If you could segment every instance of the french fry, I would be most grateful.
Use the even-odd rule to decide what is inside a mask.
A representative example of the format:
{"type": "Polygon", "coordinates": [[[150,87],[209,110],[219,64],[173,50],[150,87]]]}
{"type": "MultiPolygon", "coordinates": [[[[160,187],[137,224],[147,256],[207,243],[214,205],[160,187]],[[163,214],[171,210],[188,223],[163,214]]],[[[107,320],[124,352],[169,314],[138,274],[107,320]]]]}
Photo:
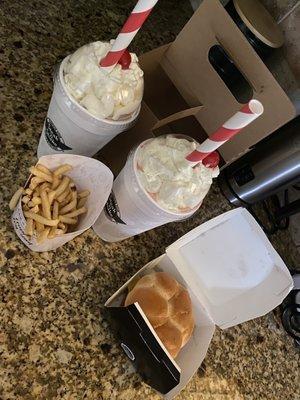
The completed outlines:
{"type": "Polygon", "coordinates": [[[51,227],[50,231],[48,235],[49,240],[50,239],[52,239],[56,236],[56,232],[57,228],[55,227],[51,227]]]}
{"type": "Polygon", "coordinates": [[[65,230],[61,229],[56,229],[55,232],[55,236],[59,236],[65,233],[65,230]]]}
{"type": "Polygon", "coordinates": [[[42,201],[40,197],[39,197],[36,196],[32,197],[31,201],[34,205],[38,205],[42,203],[42,201]]]}
{"type": "Polygon", "coordinates": [[[79,193],[78,194],[78,198],[80,199],[86,197],[88,197],[90,193],[90,191],[88,190],[84,190],[86,191],[83,191],[79,193]]]}
{"type": "Polygon", "coordinates": [[[67,176],[64,176],[60,184],[56,190],[55,189],[56,197],[57,197],[65,191],[69,184],[70,180],[67,176]]]}
{"type": "Polygon", "coordinates": [[[38,164],[36,167],[36,168],[45,173],[51,176],[52,176],[52,172],[45,166],[42,164],[38,164]]]}
{"type": "Polygon", "coordinates": [[[70,192],[68,196],[66,198],[67,203],[70,202],[73,198],[72,192],[70,192]]]}
{"type": "Polygon", "coordinates": [[[77,190],[72,190],[71,193],[71,199],[72,201],[76,201],[75,209],[79,207],[77,207],[78,199],[78,195],[77,190]]]}
{"type": "Polygon", "coordinates": [[[34,191],[33,192],[32,197],[34,198],[35,197],[39,197],[39,187],[36,187],[34,191]]]}
{"type": "Polygon", "coordinates": [[[81,207],[83,208],[78,209],[66,214],[64,214],[64,216],[69,218],[76,217],[82,214],[87,212],[87,209],[85,207],[81,207]]]}
{"type": "Polygon", "coordinates": [[[44,181],[51,183],[53,182],[53,180],[52,176],[47,174],[47,173],[42,172],[42,171],[35,167],[30,167],[30,169],[29,169],[32,174],[41,179],[44,181]]]}
{"type": "Polygon", "coordinates": [[[58,224],[58,228],[62,229],[62,230],[66,228],[67,227],[63,222],[59,222],[58,224]]]}
{"type": "Polygon", "coordinates": [[[29,211],[26,211],[24,214],[25,217],[27,218],[31,218],[37,222],[38,222],[47,226],[55,226],[58,224],[59,220],[60,219],[51,220],[53,219],[48,219],[38,214],[33,213],[29,211]]]}
{"type": "Polygon", "coordinates": [[[61,208],[68,204],[70,202],[67,200],[68,199],[64,200],[60,203],[59,204],[59,208],[61,208]]]}
{"type": "Polygon", "coordinates": [[[36,230],[38,233],[44,230],[44,225],[36,221],[35,223],[36,227],[36,230]]]}
{"type": "Polygon", "coordinates": [[[26,235],[31,236],[33,235],[33,221],[34,223],[33,219],[29,218],[28,218],[26,222],[25,233],[26,235]]]}
{"type": "Polygon", "coordinates": [[[22,203],[26,204],[30,201],[30,197],[28,196],[23,196],[22,199],[22,203]]]}
{"type": "Polygon", "coordinates": [[[57,201],[60,203],[65,200],[66,200],[66,199],[70,193],[68,186],[65,191],[60,195],[57,197],[57,201]]]}
{"type": "Polygon", "coordinates": [[[55,200],[53,204],[52,217],[53,219],[57,219],[58,218],[59,206],[58,202],[55,200]]]}
{"type": "Polygon", "coordinates": [[[54,199],[56,194],[55,191],[51,190],[53,191],[49,191],[48,195],[49,205],[50,203],[50,207],[54,199]]]}
{"type": "Polygon", "coordinates": [[[60,207],[61,208],[65,206],[70,203],[70,202],[73,198],[73,196],[71,192],[70,191],[66,198],[62,201],[61,201],[59,205],[60,207]]]}
{"type": "Polygon", "coordinates": [[[60,215],[59,217],[59,221],[63,222],[63,223],[71,225],[75,225],[77,223],[77,219],[64,216],[65,215],[60,215]]]}
{"type": "Polygon", "coordinates": [[[30,183],[29,188],[33,190],[37,188],[36,187],[41,183],[45,180],[39,177],[35,176],[31,179],[30,183]]]}
{"type": "Polygon", "coordinates": [[[83,207],[85,204],[87,200],[87,197],[86,197],[79,199],[77,206],[79,208],[83,207]]]}
{"type": "Polygon", "coordinates": [[[41,243],[45,241],[48,236],[49,232],[50,232],[50,228],[48,228],[50,227],[46,228],[42,231],[38,233],[37,238],[37,243],[41,244],[41,243]]]}
{"type": "Polygon", "coordinates": [[[49,201],[47,193],[45,191],[41,191],[41,195],[42,207],[43,215],[45,218],[50,220],[51,218],[50,204],[49,201]]]}
{"type": "Polygon", "coordinates": [[[53,173],[54,176],[59,176],[68,172],[72,170],[72,166],[67,164],[64,164],[62,165],[56,169],[53,173]]]}
{"type": "Polygon", "coordinates": [[[26,190],[25,188],[25,193],[30,196],[32,195],[33,191],[32,189],[28,188],[26,190]]]}
{"type": "Polygon", "coordinates": [[[39,211],[39,206],[37,205],[33,206],[35,207],[30,208],[30,211],[36,213],[40,212],[39,211]]]}
{"type": "Polygon", "coordinates": [[[9,206],[10,210],[14,210],[16,207],[22,194],[23,194],[23,189],[21,186],[14,194],[11,199],[9,203],[9,206]]]}
{"type": "Polygon", "coordinates": [[[51,188],[53,190],[57,189],[58,185],[59,187],[60,181],[60,180],[58,176],[54,175],[53,176],[53,180],[51,188]]]}
{"type": "Polygon", "coordinates": [[[72,201],[62,208],[61,208],[59,212],[60,212],[61,215],[66,214],[71,211],[75,209],[76,209],[77,200],[75,197],[72,201]]]}
{"type": "Polygon", "coordinates": [[[50,187],[51,187],[50,183],[46,182],[45,182],[41,184],[39,188],[40,193],[43,191],[50,191],[50,187]]]}
{"type": "Polygon", "coordinates": [[[78,194],[76,188],[74,191],[72,188],[71,192],[71,196],[73,200],[76,199],[77,201],[78,194]]]}

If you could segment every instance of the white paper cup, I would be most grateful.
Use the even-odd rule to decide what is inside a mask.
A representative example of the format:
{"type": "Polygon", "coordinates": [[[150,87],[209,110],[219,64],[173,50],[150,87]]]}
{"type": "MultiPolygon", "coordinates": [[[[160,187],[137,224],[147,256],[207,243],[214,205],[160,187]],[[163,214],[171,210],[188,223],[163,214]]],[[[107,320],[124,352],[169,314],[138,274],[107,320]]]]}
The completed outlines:
{"type": "MultiPolygon", "coordinates": [[[[113,174],[107,166],[97,160],[82,156],[74,155],[48,155],[40,158],[39,162],[50,169],[54,169],[61,165],[66,163],[74,167],[67,175],[74,180],[76,187],[78,191],[89,190],[90,194],[86,203],[87,213],[80,216],[78,224],[75,231],[50,239],[46,239],[43,243],[38,244],[34,235],[31,239],[25,233],[26,221],[22,210],[21,199],[19,202],[12,216],[12,223],[17,235],[26,246],[33,251],[40,252],[54,250],[82,233],[93,225],[101,212],[107,200],[112,188],[113,178],[113,174]]],[[[29,183],[29,179],[25,186],[29,183]]]]}
{"type": "MultiPolygon", "coordinates": [[[[168,211],[160,207],[150,196],[140,184],[136,171],[136,155],[139,147],[130,153],[126,163],[124,167],[113,183],[113,189],[105,206],[99,217],[93,227],[94,231],[104,240],[110,242],[116,242],[141,233],[170,222],[186,219],[195,213],[201,204],[190,212],[182,213],[177,213],[168,211]]],[[[145,143],[144,141],[140,146],[145,143]]]]}
{"type": "Polygon", "coordinates": [[[117,121],[106,119],[97,118],[91,114],[71,97],[65,85],[63,76],[64,66],[68,59],[67,56],[57,69],[54,75],[54,89],[46,118],[44,124],[37,152],[38,157],[45,155],[62,153],[73,154],[77,154],[91,157],[116,136],[122,132],[129,129],[135,123],[140,111],[140,107],[136,110],[130,118],[117,121]]]}

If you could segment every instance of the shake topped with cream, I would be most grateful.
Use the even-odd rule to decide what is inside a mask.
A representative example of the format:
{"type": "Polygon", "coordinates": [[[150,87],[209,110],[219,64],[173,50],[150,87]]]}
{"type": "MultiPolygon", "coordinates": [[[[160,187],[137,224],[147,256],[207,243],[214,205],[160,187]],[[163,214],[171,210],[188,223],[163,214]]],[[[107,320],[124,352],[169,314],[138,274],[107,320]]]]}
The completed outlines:
{"type": "Polygon", "coordinates": [[[64,80],[69,93],[76,101],[95,117],[116,120],[120,120],[125,119],[131,116],[133,112],[137,110],[142,100],[144,83],[143,78],[143,72],[139,66],[137,56],[131,52],[131,62],[128,69],[122,69],[121,65],[117,64],[112,71],[108,74],[99,67],[100,60],[104,58],[111,48],[113,41],[109,43],[98,41],[81,47],[70,56],[67,61],[64,70],[64,80]]]}
{"type": "Polygon", "coordinates": [[[137,164],[137,172],[140,183],[145,190],[154,200],[160,206],[165,210],[177,213],[184,212],[190,212],[200,204],[209,190],[212,183],[213,179],[219,175],[219,167],[211,168],[205,167],[201,162],[198,166],[194,167],[184,158],[196,148],[196,143],[185,139],[173,137],[169,135],[149,140],[140,146],[136,156],[137,164]]]}

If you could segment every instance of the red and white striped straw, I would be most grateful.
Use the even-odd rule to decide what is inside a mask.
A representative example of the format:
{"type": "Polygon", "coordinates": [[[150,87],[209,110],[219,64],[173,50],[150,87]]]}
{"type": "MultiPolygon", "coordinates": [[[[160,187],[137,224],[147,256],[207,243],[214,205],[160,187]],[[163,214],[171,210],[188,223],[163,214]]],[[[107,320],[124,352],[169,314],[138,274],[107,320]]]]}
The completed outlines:
{"type": "Polygon", "coordinates": [[[105,72],[109,73],[114,67],[118,62],[129,45],[145,21],[151,12],[158,0],[139,0],[124,25],[116,39],[111,49],[105,57],[100,61],[100,66],[105,72]]]}
{"type": "Polygon", "coordinates": [[[223,124],[220,128],[201,144],[191,153],[186,157],[187,160],[195,164],[195,165],[199,163],[211,153],[229,140],[252,122],[262,114],[264,110],[263,106],[260,101],[253,99],[247,104],[239,111],[223,124]]]}

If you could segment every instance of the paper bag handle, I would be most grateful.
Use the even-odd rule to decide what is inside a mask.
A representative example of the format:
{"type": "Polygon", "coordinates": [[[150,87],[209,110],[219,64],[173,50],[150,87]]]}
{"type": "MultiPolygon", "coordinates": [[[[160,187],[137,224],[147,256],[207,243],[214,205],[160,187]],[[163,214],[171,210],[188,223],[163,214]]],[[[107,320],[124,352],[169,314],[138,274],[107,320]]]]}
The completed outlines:
{"type": "Polygon", "coordinates": [[[187,117],[196,115],[203,107],[202,105],[201,105],[186,109],[170,115],[160,120],[153,126],[152,130],[155,130],[160,128],[168,124],[187,117]]]}

